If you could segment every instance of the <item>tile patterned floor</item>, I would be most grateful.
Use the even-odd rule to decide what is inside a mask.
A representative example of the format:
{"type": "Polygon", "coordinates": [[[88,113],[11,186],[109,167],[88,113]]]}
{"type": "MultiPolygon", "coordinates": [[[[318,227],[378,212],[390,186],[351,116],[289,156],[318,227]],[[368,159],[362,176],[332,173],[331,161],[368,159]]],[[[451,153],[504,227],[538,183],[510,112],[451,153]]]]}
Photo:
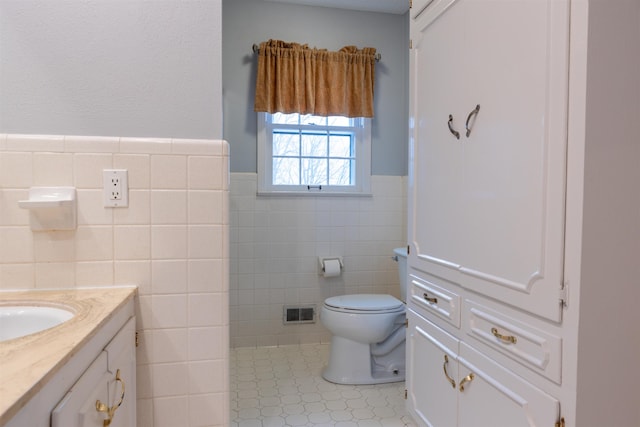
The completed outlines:
{"type": "Polygon", "coordinates": [[[326,426],[345,427],[390,427],[403,426],[416,427],[405,414],[404,382],[378,385],[355,386],[339,385],[325,381],[319,374],[326,363],[329,347],[326,343],[288,346],[232,349],[230,357],[231,373],[231,427],[274,427],[289,426],[322,427],[326,426]]]}

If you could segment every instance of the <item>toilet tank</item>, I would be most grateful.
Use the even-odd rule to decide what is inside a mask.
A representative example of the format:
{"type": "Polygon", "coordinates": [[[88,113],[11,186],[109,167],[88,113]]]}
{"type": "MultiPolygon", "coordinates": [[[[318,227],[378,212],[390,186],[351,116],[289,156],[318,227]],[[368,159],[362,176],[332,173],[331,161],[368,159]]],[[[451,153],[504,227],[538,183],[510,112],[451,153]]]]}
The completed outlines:
{"type": "Polygon", "coordinates": [[[395,258],[398,264],[398,271],[400,283],[400,296],[402,301],[406,303],[407,289],[407,246],[402,248],[395,248],[394,250],[395,258]]]}

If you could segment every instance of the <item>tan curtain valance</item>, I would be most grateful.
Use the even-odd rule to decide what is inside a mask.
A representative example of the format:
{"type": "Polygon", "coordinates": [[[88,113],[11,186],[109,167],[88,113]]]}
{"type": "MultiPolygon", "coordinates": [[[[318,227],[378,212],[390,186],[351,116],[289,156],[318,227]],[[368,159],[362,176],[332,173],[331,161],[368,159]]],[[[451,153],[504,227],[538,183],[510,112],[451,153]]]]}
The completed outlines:
{"type": "Polygon", "coordinates": [[[254,108],[255,112],[312,114],[323,116],[337,115],[351,117],[373,117],[373,96],[375,72],[375,48],[358,49],[354,46],[347,46],[336,52],[313,48],[296,43],[289,43],[278,40],[271,40],[259,44],[255,102],[254,108]]]}

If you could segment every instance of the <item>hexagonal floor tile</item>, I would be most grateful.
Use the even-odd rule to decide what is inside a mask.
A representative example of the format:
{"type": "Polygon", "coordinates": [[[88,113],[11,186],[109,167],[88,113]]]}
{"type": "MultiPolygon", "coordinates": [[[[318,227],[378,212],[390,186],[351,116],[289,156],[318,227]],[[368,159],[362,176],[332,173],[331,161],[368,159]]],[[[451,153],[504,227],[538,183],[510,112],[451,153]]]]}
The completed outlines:
{"type": "Polygon", "coordinates": [[[358,386],[333,384],[324,380],[320,373],[328,358],[329,344],[305,344],[288,346],[232,349],[230,353],[232,427],[284,427],[291,426],[314,427],[330,426],[351,427],[389,427],[393,426],[416,427],[404,412],[404,382],[387,384],[358,386]]]}

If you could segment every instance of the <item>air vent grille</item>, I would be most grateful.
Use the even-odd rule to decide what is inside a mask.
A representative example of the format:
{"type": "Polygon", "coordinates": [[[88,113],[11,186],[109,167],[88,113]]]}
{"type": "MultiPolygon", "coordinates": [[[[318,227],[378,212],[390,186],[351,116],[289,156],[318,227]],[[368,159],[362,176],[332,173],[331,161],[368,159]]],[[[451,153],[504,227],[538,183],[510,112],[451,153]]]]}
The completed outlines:
{"type": "Polygon", "coordinates": [[[293,324],[312,323],[316,323],[316,314],[315,305],[311,305],[307,306],[284,306],[283,315],[283,320],[284,324],[293,324]]]}

